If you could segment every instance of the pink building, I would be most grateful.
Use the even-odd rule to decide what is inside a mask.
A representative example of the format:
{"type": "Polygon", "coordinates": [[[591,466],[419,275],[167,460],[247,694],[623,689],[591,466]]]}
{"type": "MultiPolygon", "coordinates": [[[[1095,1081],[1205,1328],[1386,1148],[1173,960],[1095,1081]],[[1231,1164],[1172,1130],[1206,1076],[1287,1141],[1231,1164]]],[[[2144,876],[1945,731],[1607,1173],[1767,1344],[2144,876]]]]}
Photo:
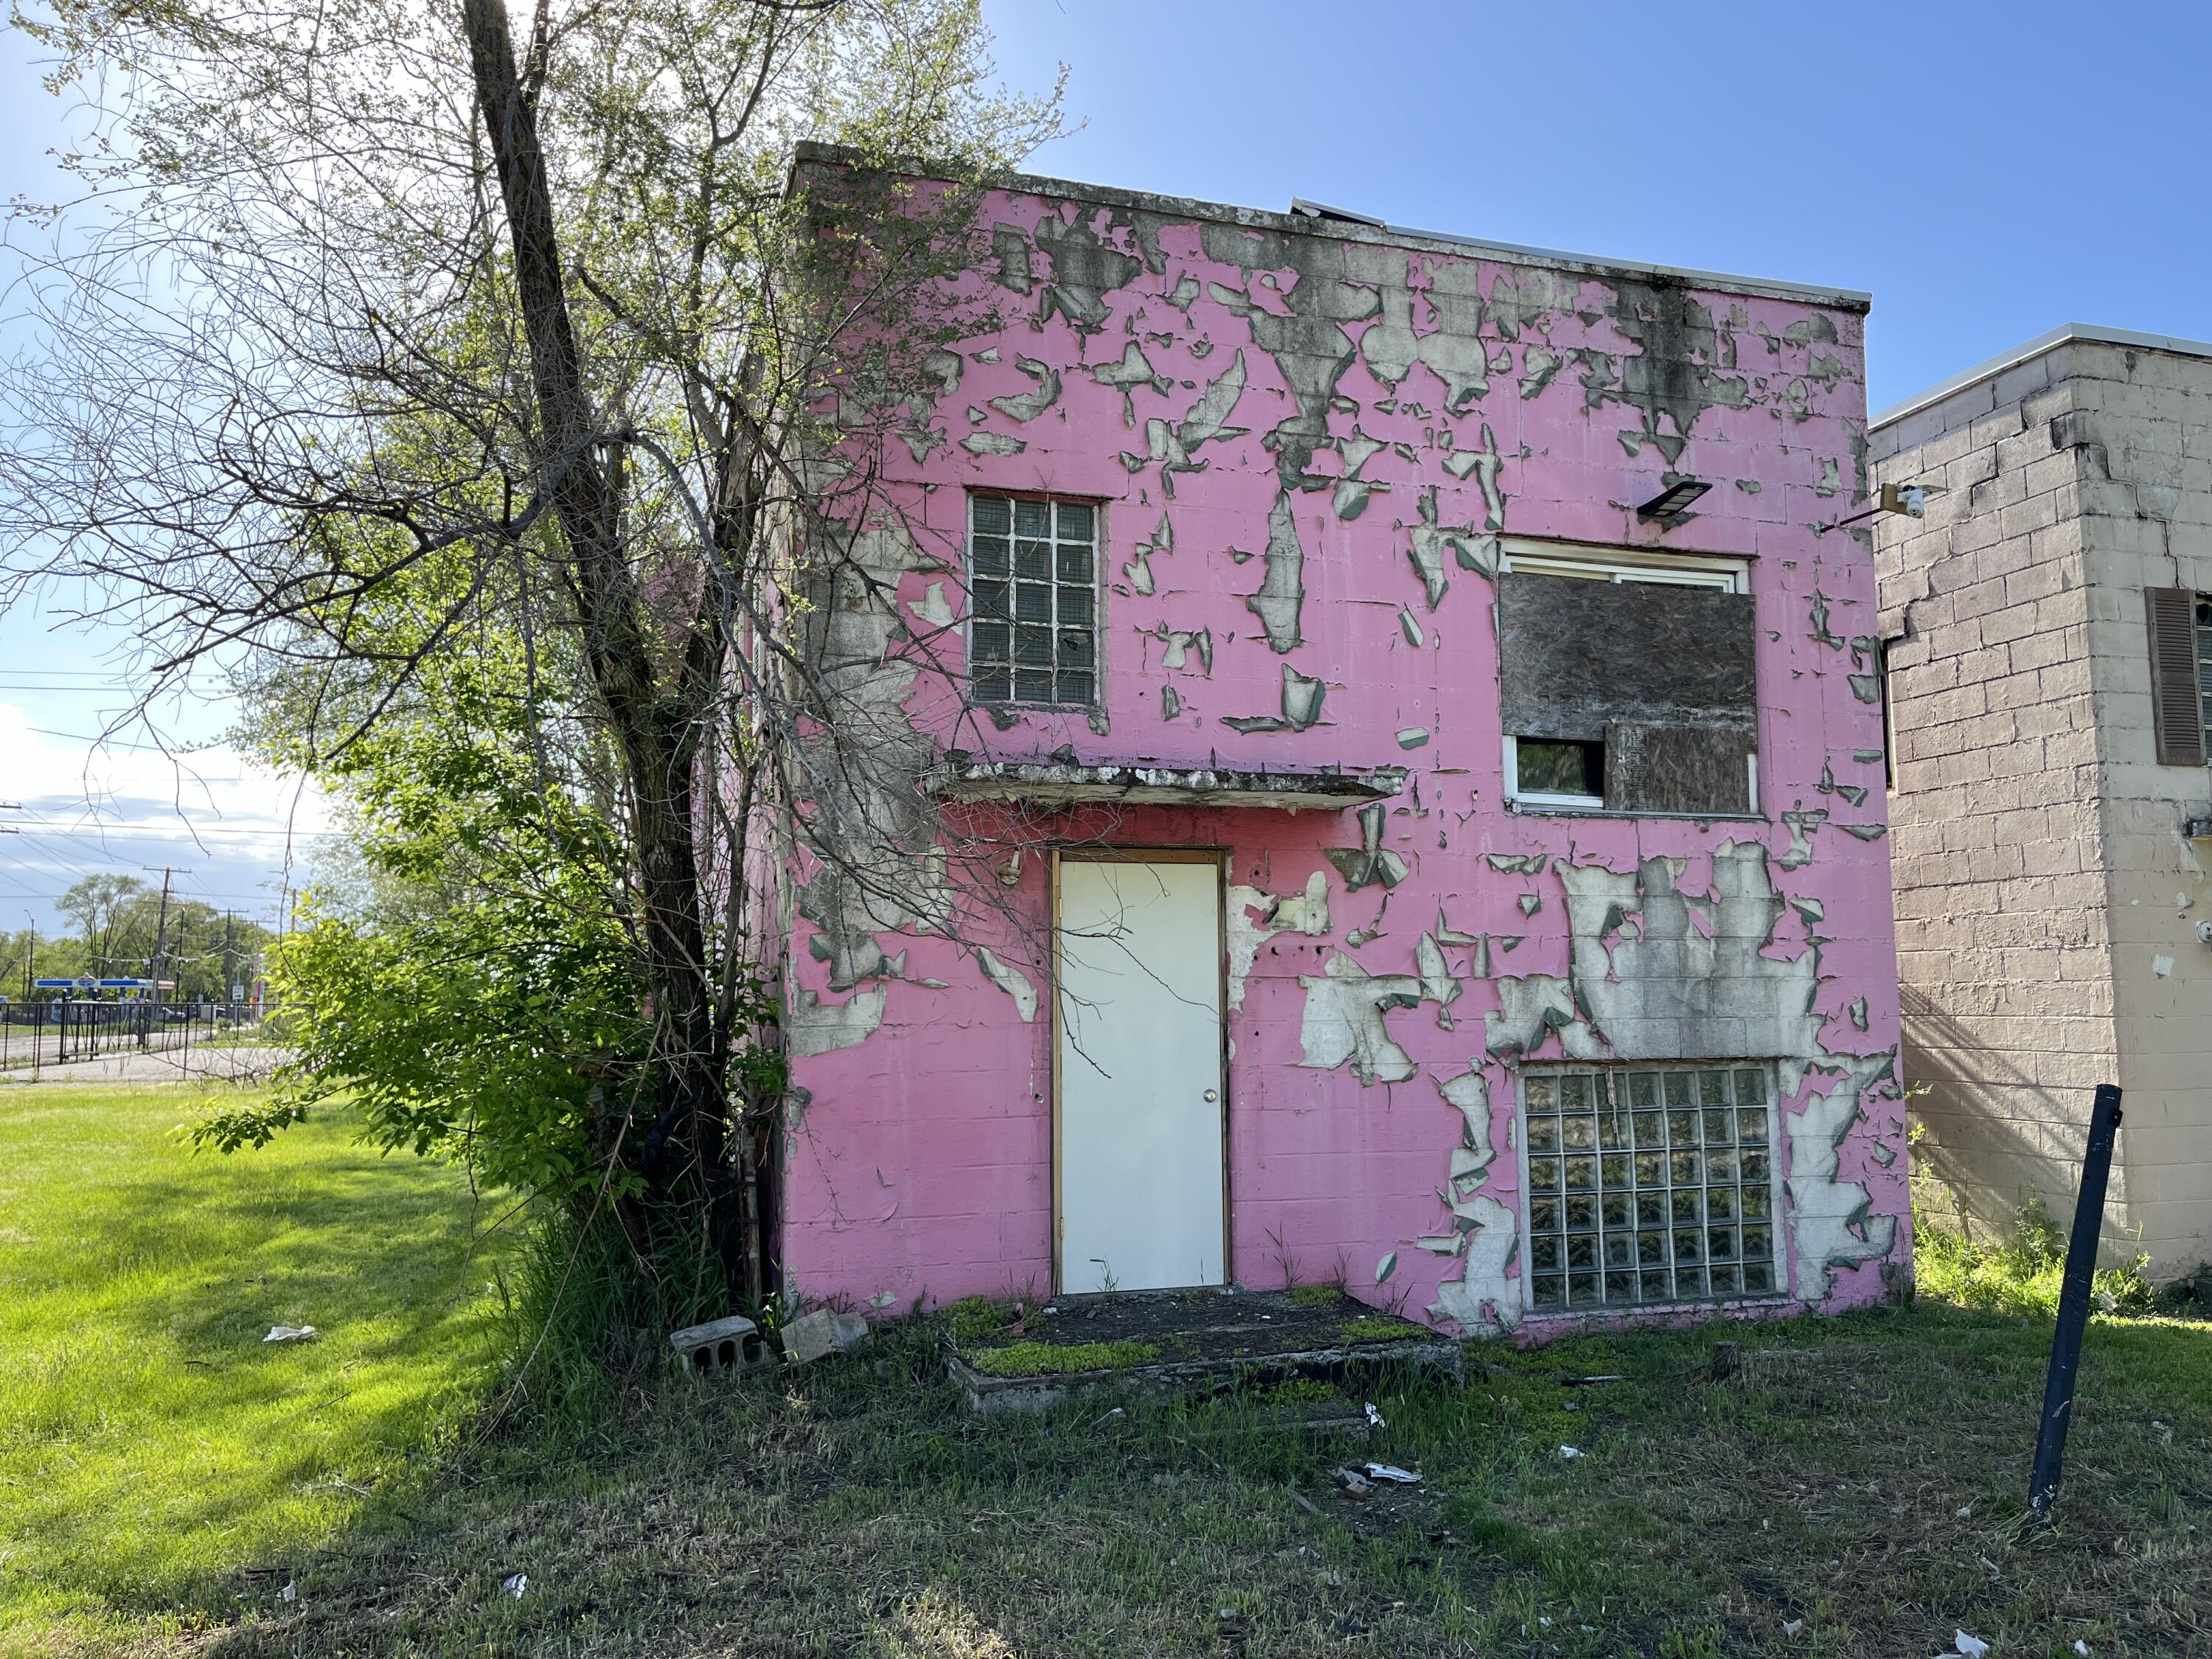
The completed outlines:
{"type": "Polygon", "coordinates": [[[937,354],[815,612],[815,664],[853,713],[811,751],[783,867],[787,1024],[796,1086],[781,1138],[780,1256],[791,1296],[880,1308],[966,1296],[1321,1281],[1474,1334],[1716,1308],[1748,1314],[1864,1304],[1910,1269],[1873,567],[1865,528],[1863,294],[1599,260],[1398,229],[1303,204],[1285,216],[1025,177],[988,198],[977,291],[1000,307],[993,326],[937,354]]]}

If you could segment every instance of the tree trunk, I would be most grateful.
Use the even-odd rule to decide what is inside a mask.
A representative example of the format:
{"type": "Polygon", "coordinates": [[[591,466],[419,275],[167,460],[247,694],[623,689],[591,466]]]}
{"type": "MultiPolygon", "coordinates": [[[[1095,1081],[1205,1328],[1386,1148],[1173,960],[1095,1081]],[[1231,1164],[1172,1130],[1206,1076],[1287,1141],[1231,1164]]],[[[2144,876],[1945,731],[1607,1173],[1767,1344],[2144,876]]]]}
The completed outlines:
{"type": "Polygon", "coordinates": [[[715,1032],[694,825],[694,788],[698,738],[688,674],[676,693],[664,696],[654,672],[650,619],[624,547],[623,466],[607,445],[592,411],[563,279],[559,240],[532,101],[520,83],[504,0],[462,0],[462,24],[513,243],[519,307],[526,337],[539,422],[543,475],[572,559],[571,584],[580,614],[588,668],[622,757],[629,793],[646,978],[654,1028],[650,1121],[636,1126],[627,1150],[665,1202],[694,1205],[733,1288],[744,1288],[744,1207],[728,1160],[726,1085],[715,1032]]]}

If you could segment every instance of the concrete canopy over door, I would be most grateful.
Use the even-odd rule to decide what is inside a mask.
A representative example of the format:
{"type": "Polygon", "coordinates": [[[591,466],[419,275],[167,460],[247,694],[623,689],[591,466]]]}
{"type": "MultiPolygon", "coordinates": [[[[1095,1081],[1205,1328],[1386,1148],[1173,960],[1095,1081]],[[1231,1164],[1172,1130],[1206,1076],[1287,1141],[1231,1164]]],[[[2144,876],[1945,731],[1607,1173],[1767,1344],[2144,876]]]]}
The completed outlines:
{"type": "Polygon", "coordinates": [[[1055,1169],[1058,1290],[1069,1292],[1216,1285],[1226,1280],[1221,868],[1218,855],[1133,854],[1106,859],[1062,855],[1055,863],[1058,960],[1055,1169]]]}

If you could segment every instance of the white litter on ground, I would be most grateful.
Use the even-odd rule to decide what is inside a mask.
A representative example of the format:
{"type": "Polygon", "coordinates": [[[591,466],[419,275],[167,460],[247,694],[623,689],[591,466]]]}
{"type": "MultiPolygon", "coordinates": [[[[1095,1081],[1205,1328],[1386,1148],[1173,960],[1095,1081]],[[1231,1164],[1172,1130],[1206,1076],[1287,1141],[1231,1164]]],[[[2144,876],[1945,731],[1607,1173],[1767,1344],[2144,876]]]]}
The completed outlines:
{"type": "Polygon", "coordinates": [[[1391,1465],[1370,1462],[1364,1465],[1364,1473],[1370,1479],[1395,1484],[1419,1484],[1422,1477],[1418,1474],[1391,1465]]]}

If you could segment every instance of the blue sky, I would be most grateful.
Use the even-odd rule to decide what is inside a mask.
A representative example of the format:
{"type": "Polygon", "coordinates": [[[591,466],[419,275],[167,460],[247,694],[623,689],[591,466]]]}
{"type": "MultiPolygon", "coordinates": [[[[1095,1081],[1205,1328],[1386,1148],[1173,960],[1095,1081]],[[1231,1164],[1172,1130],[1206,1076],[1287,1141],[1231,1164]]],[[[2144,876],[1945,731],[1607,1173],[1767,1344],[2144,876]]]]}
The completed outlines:
{"type": "MultiPolygon", "coordinates": [[[[1006,79],[1035,88],[1070,64],[1069,111],[1086,125],[1034,158],[1036,172],[1279,210],[1297,194],[1419,228],[1595,254],[1870,289],[1869,394],[1876,409],[2068,320],[2212,339],[2212,149],[2203,81],[2212,54],[2212,10],[2172,4],[1922,3],[1813,7],[1766,4],[1317,3],[1317,0],[985,0],[1006,79]]],[[[217,902],[267,901],[281,875],[288,793],[215,753],[182,781],[156,754],[118,750],[88,773],[83,735],[118,703],[111,637],[68,631],[21,609],[0,616],[0,800],[36,797],[41,818],[70,830],[0,837],[0,926],[88,869],[179,862],[217,902]],[[179,813],[212,830],[196,847],[179,834],[179,813]]],[[[0,194],[49,195],[61,113],[39,90],[23,39],[0,36],[0,194]]],[[[220,708],[179,710],[179,729],[204,735],[221,729],[220,708]]]]}
{"type": "Polygon", "coordinates": [[[1419,228],[1595,254],[1871,290],[1869,398],[1877,409],[2068,320],[2212,339],[2212,118],[2207,118],[2212,9],[2168,4],[1929,3],[1828,5],[1677,3],[1219,3],[1204,0],[985,0],[1008,80],[1034,85],[1068,62],[1071,107],[1089,126],[1038,155],[1034,171],[1279,210],[1295,194],[1419,228]]]}

